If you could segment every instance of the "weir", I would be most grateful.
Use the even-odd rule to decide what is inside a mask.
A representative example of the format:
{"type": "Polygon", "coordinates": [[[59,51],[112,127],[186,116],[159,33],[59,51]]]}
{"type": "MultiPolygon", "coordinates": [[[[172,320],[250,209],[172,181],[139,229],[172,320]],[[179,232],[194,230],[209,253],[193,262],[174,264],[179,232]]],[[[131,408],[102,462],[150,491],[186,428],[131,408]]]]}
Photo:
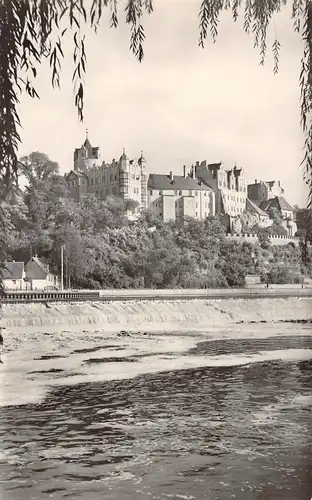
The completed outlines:
{"type": "Polygon", "coordinates": [[[82,302],[68,302],[50,303],[48,307],[44,304],[38,303],[3,304],[1,315],[1,326],[6,327],[6,334],[22,332],[30,330],[38,333],[68,331],[76,332],[81,331],[93,331],[110,332],[123,330],[138,331],[161,331],[202,330],[207,331],[214,326],[221,327],[242,322],[246,323],[261,321],[270,322],[296,320],[309,320],[312,316],[312,297],[252,298],[248,300],[240,298],[229,298],[207,299],[197,298],[190,300],[181,299],[161,300],[145,300],[141,296],[141,300],[125,300],[82,302]]]}

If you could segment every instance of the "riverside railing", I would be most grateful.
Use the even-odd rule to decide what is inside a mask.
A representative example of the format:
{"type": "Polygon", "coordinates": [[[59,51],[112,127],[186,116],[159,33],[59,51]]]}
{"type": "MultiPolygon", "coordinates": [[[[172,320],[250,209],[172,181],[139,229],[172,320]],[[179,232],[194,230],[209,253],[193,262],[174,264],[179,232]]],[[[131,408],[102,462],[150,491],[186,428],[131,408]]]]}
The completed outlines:
{"type": "Polygon", "coordinates": [[[312,285],[296,285],[272,285],[268,288],[263,285],[254,285],[249,288],[229,289],[122,289],[89,290],[54,292],[7,291],[2,298],[3,303],[27,303],[39,302],[48,304],[50,302],[76,302],[99,301],[103,302],[120,301],[173,300],[211,299],[232,299],[265,298],[297,297],[304,296],[312,297],[312,285]]]}

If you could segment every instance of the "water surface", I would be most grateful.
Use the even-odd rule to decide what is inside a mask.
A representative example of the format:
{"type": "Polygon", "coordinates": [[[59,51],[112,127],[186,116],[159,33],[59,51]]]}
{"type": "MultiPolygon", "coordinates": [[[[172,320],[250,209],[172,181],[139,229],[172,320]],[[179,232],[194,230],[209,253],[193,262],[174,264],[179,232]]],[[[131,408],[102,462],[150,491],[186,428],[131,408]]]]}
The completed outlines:
{"type": "Polygon", "coordinates": [[[244,325],[219,332],[210,332],[200,335],[145,335],[141,333],[125,338],[93,332],[75,335],[64,332],[40,337],[33,334],[12,338],[5,356],[5,363],[1,368],[2,398],[0,435],[1,445],[1,500],[56,498],[106,499],[115,500],[148,498],[160,500],[170,499],[309,500],[312,495],[312,338],[310,325],[244,325]]]}

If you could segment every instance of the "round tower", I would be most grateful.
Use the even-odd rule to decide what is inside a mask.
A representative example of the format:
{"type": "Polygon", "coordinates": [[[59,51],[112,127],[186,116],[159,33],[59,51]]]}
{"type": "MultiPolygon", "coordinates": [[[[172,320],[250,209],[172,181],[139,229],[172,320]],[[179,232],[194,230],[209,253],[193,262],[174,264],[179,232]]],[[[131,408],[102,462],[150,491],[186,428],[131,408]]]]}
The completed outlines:
{"type": "Polygon", "coordinates": [[[141,151],[141,155],[138,161],[140,167],[141,183],[141,206],[145,211],[148,207],[147,206],[147,164],[145,157],[144,159],[143,151],[141,151]]]}
{"type": "Polygon", "coordinates": [[[123,152],[119,160],[119,193],[121,198],[123,199],[127,199],[129,195],[129,190],[130,174],[129,170],[130,164],[129,160],[125,152],[125,149],[123,149],[123,152]]]}

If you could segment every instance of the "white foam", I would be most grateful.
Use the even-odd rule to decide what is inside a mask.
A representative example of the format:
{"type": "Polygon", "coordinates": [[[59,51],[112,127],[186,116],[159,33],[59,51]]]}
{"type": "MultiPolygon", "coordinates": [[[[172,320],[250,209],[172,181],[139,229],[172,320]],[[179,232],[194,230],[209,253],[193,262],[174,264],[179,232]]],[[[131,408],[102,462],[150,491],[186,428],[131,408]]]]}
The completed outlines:
{"type": "Polygon", "coordinates": [[[311,337],[311,330],[305,325],[278,325],[269,325],[238,325],[220,329],[215,328],[208,333],[192,333],[188,335],[157,334],[149,335],[134,335],[130,337],[119,337],[115,334],[107,336],[98,332],[92,334],[60,332],[53,336],[44,336],[40,343],[40,335],[27,332],[23,338],[16,336],[8,341],[7,350],[3,358],[4,364],[0,366],[0,406],[40,402],[50,387],[61,385],[71,385],[83,382],[89,382],[132,378],[139,375],[174,370],[180,370],[201,367],[235,366],[266,361],[295,361],[311,359],[311,349],[293,349],[259,352],[255,354],[231,354],[219,356],[184,355],[199,342],[226,339],[266,338],[276,336],[276,344],[279,336],[298,334],[311,337]],[[105,362],[105,358],[126,358],[121,361],[105,362]],[[100,348],[89,352],[73,352],[85,348],[89,349],[100,348]],[[48,359],[39,359],[46,355],[63,357],[48,359]],[[133,361],[127,361],[127,357],[132,357],[133,361]],[[58,372],[49,372],[49,370],[61,370],[58,372]],[[96,358],[100,361],[92,363],[96,358]]]}
{"type": "Polygon", "coordinates": [[[137,329],[144,329],[150,331],[170,331],[181,328],[198,329],[206,329],[215,325],[224,326],[238,321],[265,320],[270,321],[296,319],[309,319],[311,315],[312,298],[269,298],[265,299],[231,299],[211,300],[199,299],[193,300],[153,301],[143,301],[57,304],[51,304],[48,309],[42,304],[19,304],[3,305],[3,315],[2,322],[9,333],[31,331],[52,331],[56,332],[65,327],[72,331],[80,331],[84,329],[93,330],[97,327],[106,332],[111,332],[126,328],[137,329]]]}
{"type": "Polygon", "coordinates": [[[88,367],[81,367],[79,375],[75,375],[64,378],[59,378],[48,382],[50,386],[61,385],[73,385],[84,382],[92,382],[127,379],[146,374],[177,370],[183,370],[204,367],[223,367],[238,366],[267,361],[299,361],[312,359],[312,349],[308,350],[302,349],[290,349],[288,350],[264,351],[250,356],[243,354],[215,356],[187,356],[165,359],[160,356],[149,356],[137,363],[123,363],[121,368],[121,363],[103,363],[88,367]]]}

